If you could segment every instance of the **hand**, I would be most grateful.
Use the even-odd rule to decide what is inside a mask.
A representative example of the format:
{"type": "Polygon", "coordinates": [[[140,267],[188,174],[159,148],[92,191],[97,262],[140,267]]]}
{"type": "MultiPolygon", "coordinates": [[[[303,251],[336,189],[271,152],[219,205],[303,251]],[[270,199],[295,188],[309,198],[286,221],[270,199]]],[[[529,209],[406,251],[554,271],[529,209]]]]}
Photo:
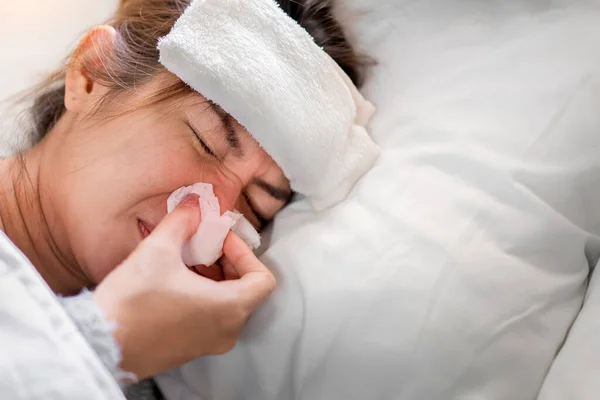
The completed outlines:
{"type": "Polygon", "coordinates": [[[200,220],[200,213],[197,195],[191,195],[175,210],[166,216],[157,227],[122,264],[107,276],[98,287],[94,295],[97,303],[110,321],[116,324],[114,335],[122,350],[122,368],[142,379],[183,364],[201,356],[226,353],[234,347],[251,313],[268,297],[275,287],[275,278],[238,236],[230,232],[225,242],[223,251],[226,256],[228,270],[239,279],[216,282],[198,275],[187,268],[181,260],[182,245],[196,230],[200,220]]]}

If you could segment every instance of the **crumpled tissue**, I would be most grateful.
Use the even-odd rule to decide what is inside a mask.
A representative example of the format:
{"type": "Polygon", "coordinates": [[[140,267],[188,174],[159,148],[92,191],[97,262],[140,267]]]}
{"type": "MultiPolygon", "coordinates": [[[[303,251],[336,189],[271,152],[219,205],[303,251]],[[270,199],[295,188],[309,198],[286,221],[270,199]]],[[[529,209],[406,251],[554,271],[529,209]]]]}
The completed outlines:
{"type": "Polygon", "coordinates": [[[230,230],[238,234],[251,249],[259,248],[261,242],[259,234],[245,217],[237,212],[227,211],[221,215],[219,201],[214,192],[213,185],[201,182],[190,186],[180,188],[171,194],[167,201],[167,212],[172,212],[184,199],[188,194],[193,193],[198,194],[201,212],[201,221],[196,232],[185,244],[182,250],[182,258],[184,263],[189,266],[205,265],[211,267],[222,255],[223,244],[230,230]]]}

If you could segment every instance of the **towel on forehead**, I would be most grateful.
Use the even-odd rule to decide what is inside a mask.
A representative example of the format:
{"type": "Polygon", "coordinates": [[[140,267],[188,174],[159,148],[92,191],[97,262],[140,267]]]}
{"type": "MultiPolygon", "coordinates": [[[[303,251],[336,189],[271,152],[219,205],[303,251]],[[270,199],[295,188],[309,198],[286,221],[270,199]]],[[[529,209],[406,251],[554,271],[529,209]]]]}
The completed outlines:
{"type": "Polygon", "coordinates": [[[314,207],[318,210],[330,207],[345,199],[358,180],[374,165],[381,151],[371,139],[365,128],[375,108],[363,98],[346,74],[314,41],[311,36],[272,0],[194,0],[175,24],[171,32],[159,41],[160,61],[166,68],[205,97],[219,105],[245,127],[282,169],[295,191],[309,197],[314,207]]]}

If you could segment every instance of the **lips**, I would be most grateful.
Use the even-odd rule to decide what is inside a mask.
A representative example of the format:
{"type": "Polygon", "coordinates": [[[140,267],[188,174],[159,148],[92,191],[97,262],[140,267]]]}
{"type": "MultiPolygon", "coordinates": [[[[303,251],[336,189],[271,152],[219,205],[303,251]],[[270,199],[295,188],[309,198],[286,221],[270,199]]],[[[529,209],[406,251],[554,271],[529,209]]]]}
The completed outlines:
{"type": "Polygon", "coordinates": [[[144,239],[148,236],[149,236],[152,231],[152,228],[149,228],[147,224],[141,220],[138,220],[138,227],[143,240],[144,239]]]}

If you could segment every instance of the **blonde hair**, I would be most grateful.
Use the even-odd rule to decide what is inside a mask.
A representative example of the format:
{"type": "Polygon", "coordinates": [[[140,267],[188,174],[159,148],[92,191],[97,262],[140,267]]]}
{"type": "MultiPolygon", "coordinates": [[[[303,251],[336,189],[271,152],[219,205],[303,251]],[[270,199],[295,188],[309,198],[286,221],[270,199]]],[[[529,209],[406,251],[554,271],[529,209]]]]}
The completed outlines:
{"type": "MultiPolygon", "coordinates": [[[[122,0],[119,8],[108,22],[117,32],[116,46],[110,54],[102,54],[103,67],[85,69],[92,79],[110,89],[108,96],[112,97],[124,94],[166,71],[158,61],[159,56],[156,44],[159,38],[166,35],[192,0],[122,0]]],[[[284,11],[303,26],[320,46],[339,64],[357,86],[361,86],[363,79],[363,72],[368,62],[365,58],[356,53],[348,41],[340,24],[333,17],[331,0],[276,0],[284,11]]],[[[64,100],[66,67],[56,72],[34,89],[35,97],[31,111],[34,129],[34,140],[38,140],[48,133],[65,112],[64,100]]],[[[192,89],[177,79],[150,99],[148,103],[156,103],[190,93],[192,89]]],[[[87,61],[82,59],[84,67],[87,61]]]]}

